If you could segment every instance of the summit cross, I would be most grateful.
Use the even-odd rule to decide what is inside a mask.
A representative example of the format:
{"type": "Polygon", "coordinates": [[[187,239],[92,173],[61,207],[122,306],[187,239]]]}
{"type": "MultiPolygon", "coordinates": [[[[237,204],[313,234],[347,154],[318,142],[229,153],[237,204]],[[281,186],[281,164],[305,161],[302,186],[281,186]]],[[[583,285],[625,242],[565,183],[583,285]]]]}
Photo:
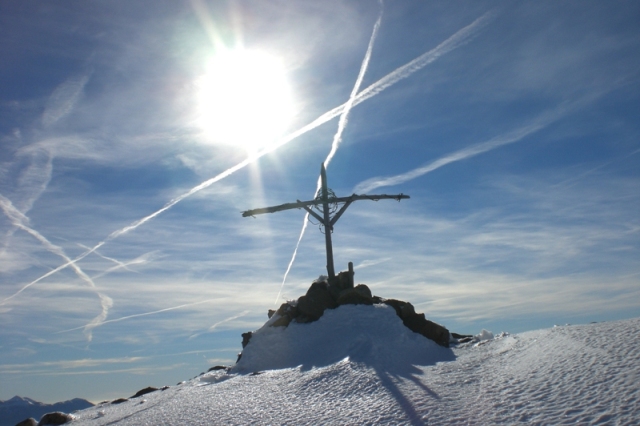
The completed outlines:
{"type": "Polygon", "coordinates": [[[323,162],[321,166],[321,190],[314,200],[304,201],[297,200],[297,203],[288,203],[275,206],[244,211],[241,216],[245,217],[254,216],[260,214],[270,213],[297,208],[305,209],[309,214],[319,221],[325,230],[326,253],[327,259],[327,269],[330,280],[335,278],[331,234],[334,225],[346,210],[351,203],[358,200],[370,200],[377,201],[383,199],[394,199],[398,201],[402,199],[410,199],[408,195],[401,194],[395,195],[359,195],[355,194],[345,197],[337,197],[327,186],[326,170],[323,162]],[[340,209],[331,217],[332,212],[331,205],[336,204],[344,203],[340,209]],[[311,208],[311,207],[321,208],[322,216],[311,208]]]}

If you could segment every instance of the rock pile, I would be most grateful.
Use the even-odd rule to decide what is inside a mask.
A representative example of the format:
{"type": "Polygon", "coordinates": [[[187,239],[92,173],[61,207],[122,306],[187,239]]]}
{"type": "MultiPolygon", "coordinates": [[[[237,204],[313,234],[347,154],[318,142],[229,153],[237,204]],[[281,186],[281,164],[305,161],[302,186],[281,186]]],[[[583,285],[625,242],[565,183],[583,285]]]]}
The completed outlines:
{"type": "MultiPolygon", "coordinates": [[[[386,299],[373,295],[369,287],[364,284],[353,285],[353,275],[349,272],[340,272],[335,279],[330,280],[323,277],[313,282],[306,294],[296,300],[287,302],[281,305],[277,311],[269,310],[268,316],[275,319],[269,326],[276,327],[286,327],[293,321],[300,323],[308,323],[318,320],[323,314],[326,309],[334,309],[342,305],[351,304],[356,305],[360,304],[369,305],[382,303],[393,307],[399,317],[408,328],[445,347],[449,347],[450,333],[445,327],[426,319],[424,313],[416,313],[411,303],[393,299],[386,299]]],[[[244,347],[251,342],[252,332],[242,334],[244,347]]]]}

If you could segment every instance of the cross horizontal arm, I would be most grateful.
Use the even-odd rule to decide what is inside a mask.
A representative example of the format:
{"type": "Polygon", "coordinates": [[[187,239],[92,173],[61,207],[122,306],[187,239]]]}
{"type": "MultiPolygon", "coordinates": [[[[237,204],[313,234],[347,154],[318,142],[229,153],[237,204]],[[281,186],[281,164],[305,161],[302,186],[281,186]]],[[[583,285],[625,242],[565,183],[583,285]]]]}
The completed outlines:
{"type": "MultiPolygon", "coordinates": [[[[323,204],[323,199],[316,199],[312,200],[293,203],[287,203],[276,206],[255,209],[242,212],[242,216],[245,217],[254,216],[260,214],[270,213],[297,208],[298,209],[319,204],[323,204]]],[[[402,199],[410,199],[408,195],[401,194],[395,195],[388,195],[384,194],[380,195],[360,195],[354,194],[347,197],[334,197],[326,199],[328,203],[341,203],[352,202],[358,200],[370,200],[377,201],[383,199],[394,199],[399,201],[402,199]]]]}

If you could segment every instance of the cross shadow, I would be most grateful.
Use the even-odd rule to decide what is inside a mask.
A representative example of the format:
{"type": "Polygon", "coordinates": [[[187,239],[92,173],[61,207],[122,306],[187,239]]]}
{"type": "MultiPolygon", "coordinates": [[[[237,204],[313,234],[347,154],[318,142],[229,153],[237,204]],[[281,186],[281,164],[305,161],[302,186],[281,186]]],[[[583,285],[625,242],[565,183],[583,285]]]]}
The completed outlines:
{"type": "Polygon", "coordinates": [[[420,380],[420,376],[424,375],[424,371],[418,367],[432,366],[439,362],[449,362],[457,359],[451,348],[433,347],[429,354],[418,351],[397,357],[382,358],[371,355],[381,352],[374,349],[370,341],[361,344],[350,356],[350,361],[361,364],[374,370],[381,383],[393,397],[405,413],[412,425],[421,425],[425,424],[415,407],[414,402],[398,387],[397,382],[403,379],[409,380],[424,392],[424,397],[436,400],[440,399],[439,395],[420,380]]]}

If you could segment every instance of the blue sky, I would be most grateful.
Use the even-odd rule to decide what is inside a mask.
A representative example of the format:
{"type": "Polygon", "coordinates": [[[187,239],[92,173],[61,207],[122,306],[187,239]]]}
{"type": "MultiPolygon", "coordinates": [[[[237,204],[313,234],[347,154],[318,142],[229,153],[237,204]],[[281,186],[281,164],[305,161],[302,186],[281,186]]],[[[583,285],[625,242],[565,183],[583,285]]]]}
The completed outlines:
{"type": "Polygon", "coordinates": [[[217,364],[235,362],[243,332],[260,327],[268,310],[303,294],[313,279],[325,273],[324,237],[312,223],[307,228],[284,286],[283,278],[297,244],[305,215],[300,209],[243,219],[243,210],[313,198],[321,164],[336,145],[327,168],[329,185],[339,197],[356,193],[410,194],[411,200],[354,203],[336,225],[333,236],[336,270],[354,262],[357,283],[366,283],[376,295],[410,301],[429,318],[457,332],[516,332],[562,324],[630,318],[640,315],[640,26],[640,3],[619,1],[459,2],[386,1],[382,6],[376,1],[192,1],[70,1],[64,2],[4,1],[0,6],[0,345],[0,400],[17,394],[48,402],[80,397],[96,401],[128,395],[145,386],[172,385],[217,364]],[[224,78],[212,73],[217,59],[240,52],[273,61],[247,63],[224,78]],[[231,88],[233,96],[213,110],[205,87],[231,88]]]}

